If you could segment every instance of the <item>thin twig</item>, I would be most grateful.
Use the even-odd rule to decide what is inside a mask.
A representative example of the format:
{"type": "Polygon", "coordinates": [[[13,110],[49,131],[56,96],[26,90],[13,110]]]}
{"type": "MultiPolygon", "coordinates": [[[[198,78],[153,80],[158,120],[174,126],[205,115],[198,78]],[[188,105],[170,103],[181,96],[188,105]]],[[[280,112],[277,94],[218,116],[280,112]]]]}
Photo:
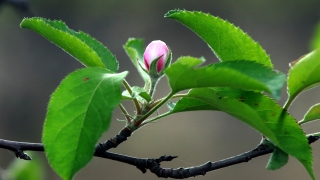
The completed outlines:
{"type": "MultiPolygon", "coordinates": [[[[163,168],[160,166],[162,161],[171,161],[178,156],[162,156],[156,159],[149,159],[132,157],[124,155],[108,152],[106,152],[104,147],[101,147],[100,143],[96,148],[94,156],[113,160],[121,162],[135,166],[144,173],[148,169],[159,177],[167,178],[182,179],[196,176],[200,175],[204,175],[208,172],[241,163],[250,161],[251,159],[267,154],[272,153],[273,149],[265,144],[261,144],[256,148],[252,150],[236,156],[222,160],[214,162],[208,162],[204,164],[198,166],[186,168],[179,168],[175,169],[169,168],[163,168]]],[[[11,141],[0,139],[0,148],[10,150],[16,153],[26,151],[44,151],[44,146],[40,143],[32,143],[11,141]]],[[[318,140],[320,136],[316,136],[311,135],[307,137],[310,144],[318,140]]]]}

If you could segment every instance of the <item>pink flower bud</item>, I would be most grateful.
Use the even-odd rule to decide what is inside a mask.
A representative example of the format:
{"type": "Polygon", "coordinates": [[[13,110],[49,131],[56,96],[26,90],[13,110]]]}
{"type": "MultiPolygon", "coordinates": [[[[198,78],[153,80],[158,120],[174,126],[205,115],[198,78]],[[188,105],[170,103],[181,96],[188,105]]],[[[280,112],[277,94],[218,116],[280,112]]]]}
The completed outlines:
{"type": "Polygon", "coordinates": [[[156,41],[153,41],[147,46],[145,51],[144,54],[144,61],[145,67],[148,71],[150,70],[150,66],[152,62],[160,57],[160,59],[158,60],[156,68],[158,73],[159,73],[163,70],[168,59],[169,53],[170,53],[169,49],[166,44],[162,41],[158,40],[154,40],[156,41]]]}

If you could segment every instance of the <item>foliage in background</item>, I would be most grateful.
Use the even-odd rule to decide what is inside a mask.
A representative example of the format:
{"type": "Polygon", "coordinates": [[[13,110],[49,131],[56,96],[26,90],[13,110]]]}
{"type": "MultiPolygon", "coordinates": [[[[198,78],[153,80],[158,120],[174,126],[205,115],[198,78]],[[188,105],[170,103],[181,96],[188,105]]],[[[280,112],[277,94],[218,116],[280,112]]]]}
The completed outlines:
{"type": "Polygon", "coordinates": [[[320,21],[316,26],[315,30],[314,31],[313,37],[312,37],[310,45],[310,49],[313,50],[320,48],[320,21]]]}
{"type": "Polygon", "coordinates": [[[10,163],[6,170],[3,174],[0,174],[0,179],[5,180],[43,180],[45,176],[45,171],[44,164],[40,158],[34,153],[29,154],[33,157],[32,161],[25,161],[18,159],[16,159],[10,163]]]}

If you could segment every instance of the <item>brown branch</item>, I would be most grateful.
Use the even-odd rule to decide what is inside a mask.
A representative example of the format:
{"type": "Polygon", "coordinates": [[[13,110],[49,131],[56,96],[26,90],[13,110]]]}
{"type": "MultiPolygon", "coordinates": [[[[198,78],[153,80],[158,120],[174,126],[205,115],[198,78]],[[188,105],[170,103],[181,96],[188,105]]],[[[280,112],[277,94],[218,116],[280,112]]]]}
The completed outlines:
{"type": "MultiPolygon", "coordinates": [[[[113,160],[121,162],[135,166],[139,169],[144,173],[149,169],[153,173],[160,177],[167,178],[182,179],[196,176],[201,175],[205,175],[207,172],[249,161],[254,158],[267,154],[274,152],[272,148],[265,144],[261,144],[256,148],[252,150],[239,155],[222,160],[214,162],[208,162],[204,164],[198,166],[187,168],[180,168],[176,169],[168,168],[163,168],[160,166],[162,161],[171,161],[178,156],[162,156],[156,159],[148,159],[132,157],[124,155],[108,152],[105,151],[103,145],[99,144],[96,148],[94,156],[113,160]]],[[[44,151],[44,146],[40,143],[32,143],[11,141],[0,139],[0,148],[1,148],[13,151],[19,159],[31,160],[31,158],[26,154],[22,151],[44,151]]],[[[316,136],[311,135],[307,137],[310,144],[318,140],[320,136],[316,136]]]]}

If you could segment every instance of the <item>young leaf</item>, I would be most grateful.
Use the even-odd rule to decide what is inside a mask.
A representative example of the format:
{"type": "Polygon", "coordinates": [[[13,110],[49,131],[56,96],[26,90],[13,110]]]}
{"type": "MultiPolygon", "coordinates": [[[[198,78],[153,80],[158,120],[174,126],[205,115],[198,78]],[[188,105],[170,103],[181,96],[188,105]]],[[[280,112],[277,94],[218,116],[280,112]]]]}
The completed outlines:
{"type": "Polygon", "coordinates": [[[239,28],[230,23],[219,18],[211,15],[200,12],[192,12],[184,10],[172,10],[165,14],[165,17],[174,19],[189,28],[202,38],[206,42],[216,55],[221,61],[248,60],[257,62],[269,67],[273,67],[270,58],[258,43],[256,42],[239,28]]]}
{"type": "MultiPolygon", "coordinates": [[[[139,96],[141,97],[148,102],[151,101],[151,97],[150,96],[146,91],[145,89],[140,87],[134,86],[131,88],[132,92],[132,97],[127,90],[122,93],[123,98],[129,100],[136,98],[139,98],[139,96]]],[[[141,98],[139,101],[141,102],[141,98]]]]}
{"type": "Polygon", "coordinates": [[[105,69],[99,68],[85,68],[76,71],[68,75],[61,83],[52,95],[48,107],[47,115],[44,126],[42,139],[47,157],[51,166],[63,179],[68,180],[72,179],[73,175],[90,161],[94,153],[95,146],[102,133],[106,131],[110,125],[112,113],[114,109],[121,101],[121,84],[127,72],[115,74],[105,69]]]}
{"type": "Polygon", "coordinates": [[[269,159],[268,164],[267,162],[266,168],[269,170],[275,170],[279,169],[285,165],[288,161],[289,157],[287,153],[286,153],[280,149],[279,148],[275,148],[269,159]]]}
{"type": "Polygon", "coordinates": [[[217,110],[225,112],[237,118],[260,132],[269,139],[269,140],[283,151],[295,157],[302,163],[314,180],[314,176],[312,168],[312,157],[311,148],[300,126],[296,123],[295,119],[273,100],[266,96],[260,93],[248,91],[238,91],[228,88],[199,88],[190,90],[188,94],[176,103],[176,105],[170,114],[184,111],[189,109],[194,110],[194,109],[191,103],[182,104],[189,101],[183,99],[194,99],[201,103],[201,106],[205,108],[204,103],[208,105],[207,109],[217,110]]]}
{"type": "Polygon", "coordinates": [[[320,48],[320,22],[316,25],[311,41],[310,46],[311,50],[314,50],[320,48]]]}
{"type": "Polygon", "coordinates": [[[286,109],[287,109],[291,102],[297,97],[299,93],[317,86],[320,84],[320,78],[319,74],[320,70],[320,49],[318,49],[304,56],[298,61],[290,68],[287,81],[288,81],[287,86],[288,93],[289,97],[286,105],[286,109]]]}
{"type": "Polygon", "coordinates": [[[147,82],[149,81],[149,77],[147,73],[143,70],[139,64],[139,62],[142,66],[144,64],[143,59],[144,48],[143,45],[143,39],[141,39],[129,38],[125,45],[123,47],[134,65],[137,69],[139,73],[145,82],[147,82]]]}
{"type": "Polygon", "coordinates": [[[272,143],[265,140],[264,142],[268,144],[268,146],[272,147],[274,151],[272,153],[266,166],[267,169],[270,170],[275,170],[279,169],[285,165],[288,161],[289,157],[288,154],[283,151],[279,148],[273,145],[272,143]]]}
{"type": "Polygon", "coordinates": [[[320,118],[320,103],[318,104],[316,104],[309,109],[308,111],[304,116],[303,120],[300,121],[299,124],[302,124],[316,120],[319,120],[320,118]]]}
{"type": "Polygon", "coordinates": [[[31,18],[24,18],[20,25],[23,28],[27,28],[34,31],[64,50],[83,64],[88,67],[98,67],[105,68],[113,72],[117,72],[118,68],[118,62],[114,55],[102,44],[98,41],[87,34],[80,31],[76,32],[68,28],[66,24],[61,21],[53,21],[42,18],[36,17],[31,18]]]}
{"type": "Polygon", "coordinates": [[[236,61],[222,62],[214,64],[205,67],[195,68],[199,65],[204,62],[200,59],[189,57],[181,57],[167,69],[166,68],[165,73],[169,80],[170,87],[174,93],[184,90],[193,88],[208,87],[223,87],[221,86],[251,90],[257,90],[269,92],[271,94],[276,98],[280,98],[281,89],[284,83],[286,78],[284,74],[276,72],[269,68],[257,63],[250,61],[236,61]]]}
{"type": "Polygon", "coordinates": [[[37,157],[35,153],[28,154],[32,157],[32,161],[25,161],[17,158],[12,161],[9,166],[4,172],[5,173],[0,173],[0,179],[7,180],[40,180],[44,179],[45,173],[45,169],[43,163],[39,157],[37,157]]]}

